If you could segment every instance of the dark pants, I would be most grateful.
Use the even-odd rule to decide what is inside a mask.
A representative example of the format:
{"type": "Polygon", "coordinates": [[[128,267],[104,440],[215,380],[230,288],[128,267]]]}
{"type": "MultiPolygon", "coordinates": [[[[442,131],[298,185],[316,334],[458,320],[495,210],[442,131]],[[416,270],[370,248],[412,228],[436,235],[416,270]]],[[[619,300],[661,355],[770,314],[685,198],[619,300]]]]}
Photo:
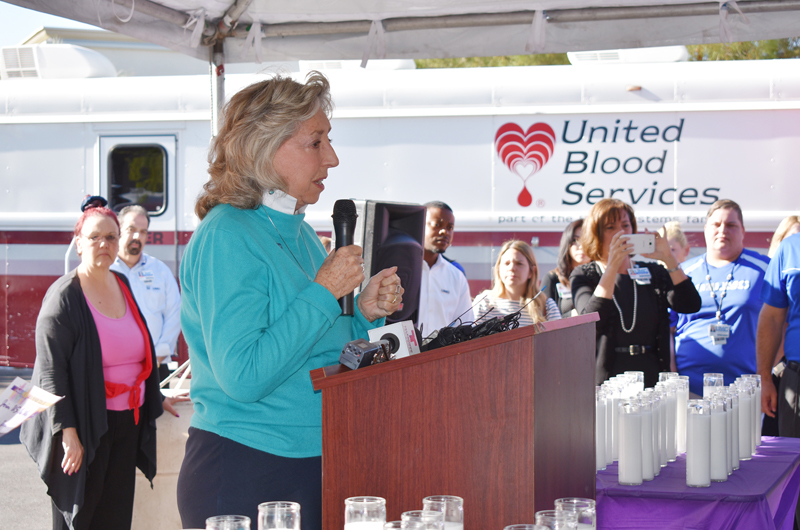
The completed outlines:
{"type": "MultiPolygon", "coordinates": [[[[791,437],[800,438],[800,365],[789,361],[782,375],[778,392],[778,415],[779,435],[782,437],[791,437]]],[[[795,529],[800,528],[800,503],[798,503],[795,516],[795,529]]]]}
{"type": "Polygon", "coordinates": [[[251,518],[251,528],[257,528],[258,504],[270,501],[292,501],[300,504],[302,530],[321,530],[321,457],[301,458],[286,458],[263,452],[203,430],[190,428],[183,462],[178,482],[178,505],[183,528],[204,528],[206,518],[217,515],[245,515],[251,518]]]}
{"type": "MultiPolygon", "coordinates": [[[[133,410],[126,411],[107,411],[108,419],[108,431],[101,437],[92,462],[88,465],[83,504],[73,522],[75,530],[129,530],[131,526],[135,484],[136,461],[138,450],[140,425],[135,425],[133,410]]],[[[67,530],[68,527],[61,512],[52,503],[53,523],[53,530],[67,530]]],[[[59,435],[54,456],[54,463],[60,466],[64,454],[59,435]]]]}
{"type": "Polygon", "coordinates": [[[159,381],[163,381],[165,379],[172,373],[167,366],[167,362],[169,362],[169,360],[165,360],[165,362],[159,365],[158,368],[159,377],[159,381]]]}

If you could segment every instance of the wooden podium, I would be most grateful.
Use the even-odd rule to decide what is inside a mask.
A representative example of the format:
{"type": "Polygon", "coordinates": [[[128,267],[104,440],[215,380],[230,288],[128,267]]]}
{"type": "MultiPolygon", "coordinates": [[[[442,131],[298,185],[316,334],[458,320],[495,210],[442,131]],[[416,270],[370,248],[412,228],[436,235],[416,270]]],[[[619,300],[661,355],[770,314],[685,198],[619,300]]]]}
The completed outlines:
{"type": "Polygon", "coordinates": [[[533,326],[518,329],[353,371],[340,365],[310,371],[315,390],[322,391],[323,467],[323,530],[342,530],[344,523],[344,499],[355,496],[379,496],[387,499],[387,521],[398,520],[403,511],[422,509],[422,498],[432,495],[455,495],[464,498],[465,530],[501,530],[509,524],[533,523],[536,510],[553,509],[553,500],[563,497],[595,497],[594,419],[595,313],[544,324],[544,330],[536,333],[533,326]]]}

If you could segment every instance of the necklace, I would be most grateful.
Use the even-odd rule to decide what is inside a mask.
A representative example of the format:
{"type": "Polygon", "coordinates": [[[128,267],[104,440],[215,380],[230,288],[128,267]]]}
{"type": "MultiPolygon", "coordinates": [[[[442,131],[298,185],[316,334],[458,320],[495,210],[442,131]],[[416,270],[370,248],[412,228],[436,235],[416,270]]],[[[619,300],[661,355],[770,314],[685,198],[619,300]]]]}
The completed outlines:
{"type": "Polygon", "coordinates": [[[632,320],[630,328],[626,328],[625,325],[622,310],[617,301],[615,295],[612,294],[612,299],[619,313],[621,326],[623,331],[628,334],[632,332],[636,324],[638,295],[637,294],[637,284],[634,280],[633,285],[634,294],[633,313],[632,320]]]}
{"type": "MultiPolygon", "coordinates": [[[[279,236],[282,242],[284,247],[289,253],[292,257],[300,269],[310,282],[312,279],[308,274],[297,258],[294,254],[289,246],[278,229],[268,212],[266,212],[267,216],[276,232],[279,236]]],[[[301,228],[300,233],[301,239],[302,239],[308,255],[311,256],[301,228]]]]}
{"type": "Polygon", "coordinates": [[[739,258],[735,260],[731,272],[727,275],[725,283],[723,281],[720,289],[719,300],[717,300],[717,294],[711,281],[710,269],[706,258],[704,258],[706,273],[706,280],[709,287],[711,297],[717,307],[716,317],[719,322],[723,321],[722,307],[729,283],[733,280],[735,271],[738,264],[739,258]]]}
{"type": "MultiPolygon", "coordinates": [[[[632,322],[630,328],[626,328],[624,321],[624,318],[622,310],[616,299],[616,295],[612,294],[612,298],[620,317],[621,327],[624,333],[630,334],[635,327],[637,314],[638,297],[637,292],[637,285],[636,281],[633,281],[634,298],[632,322]]],[[[602,274],[605,270],[604,266],[598,262],[597,262],[602,274]]]]}

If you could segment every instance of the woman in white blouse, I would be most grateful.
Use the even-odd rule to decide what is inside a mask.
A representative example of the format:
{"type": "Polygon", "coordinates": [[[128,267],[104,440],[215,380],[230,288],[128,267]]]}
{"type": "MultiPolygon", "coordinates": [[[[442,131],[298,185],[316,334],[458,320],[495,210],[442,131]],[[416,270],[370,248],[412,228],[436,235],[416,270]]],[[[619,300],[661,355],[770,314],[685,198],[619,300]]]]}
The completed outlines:
{"type": "Polygon", "coordinates": [[[543,293],[536,297],[539,292],[539,273],[537,263],[532,248],[521,240],[512,240],[504,243],[500,250],[493,272],[493,288],[483,292],[476,297],[478,304],[475,310],[476,321],[481,321],[498,316],[508,315],[523,309],[520,314],[519,326],[561,319],[561,314],[555,302],[543,293]]]}

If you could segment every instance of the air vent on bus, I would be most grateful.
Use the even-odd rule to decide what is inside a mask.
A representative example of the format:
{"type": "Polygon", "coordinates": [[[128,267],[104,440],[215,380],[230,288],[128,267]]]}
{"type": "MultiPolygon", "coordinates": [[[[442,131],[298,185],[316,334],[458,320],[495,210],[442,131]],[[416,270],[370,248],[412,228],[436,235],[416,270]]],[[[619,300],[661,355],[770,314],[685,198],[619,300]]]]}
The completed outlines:
{"type": "Polygon", "coordinates": [[[2,60],[0,60],[0,78],[4,79],[9,78],[34,77],[39,77],[36,67],[34,55],[32,47],[19,47],[15,48],[2,48],[2,60]]]}
{"type": "Polygon", "coordinates": [[[634,48],[630,49],[567,52],[570,63],[574,65],[591,64],[619,64],[624,63],[628,64],[641,63],[661,63],[687,61],[689,56],[686,46],[666,46],[664,47],[634,48]]]}
{"type": "Polygon", "coordinates": [[[68,44],[39,44],[34,45],[0,48],[0,79],[23,78],[40,78],[45,79],[66,78],[116,77],[116,69],[109,59],[97,51],[82,47],[68,44]]]}

